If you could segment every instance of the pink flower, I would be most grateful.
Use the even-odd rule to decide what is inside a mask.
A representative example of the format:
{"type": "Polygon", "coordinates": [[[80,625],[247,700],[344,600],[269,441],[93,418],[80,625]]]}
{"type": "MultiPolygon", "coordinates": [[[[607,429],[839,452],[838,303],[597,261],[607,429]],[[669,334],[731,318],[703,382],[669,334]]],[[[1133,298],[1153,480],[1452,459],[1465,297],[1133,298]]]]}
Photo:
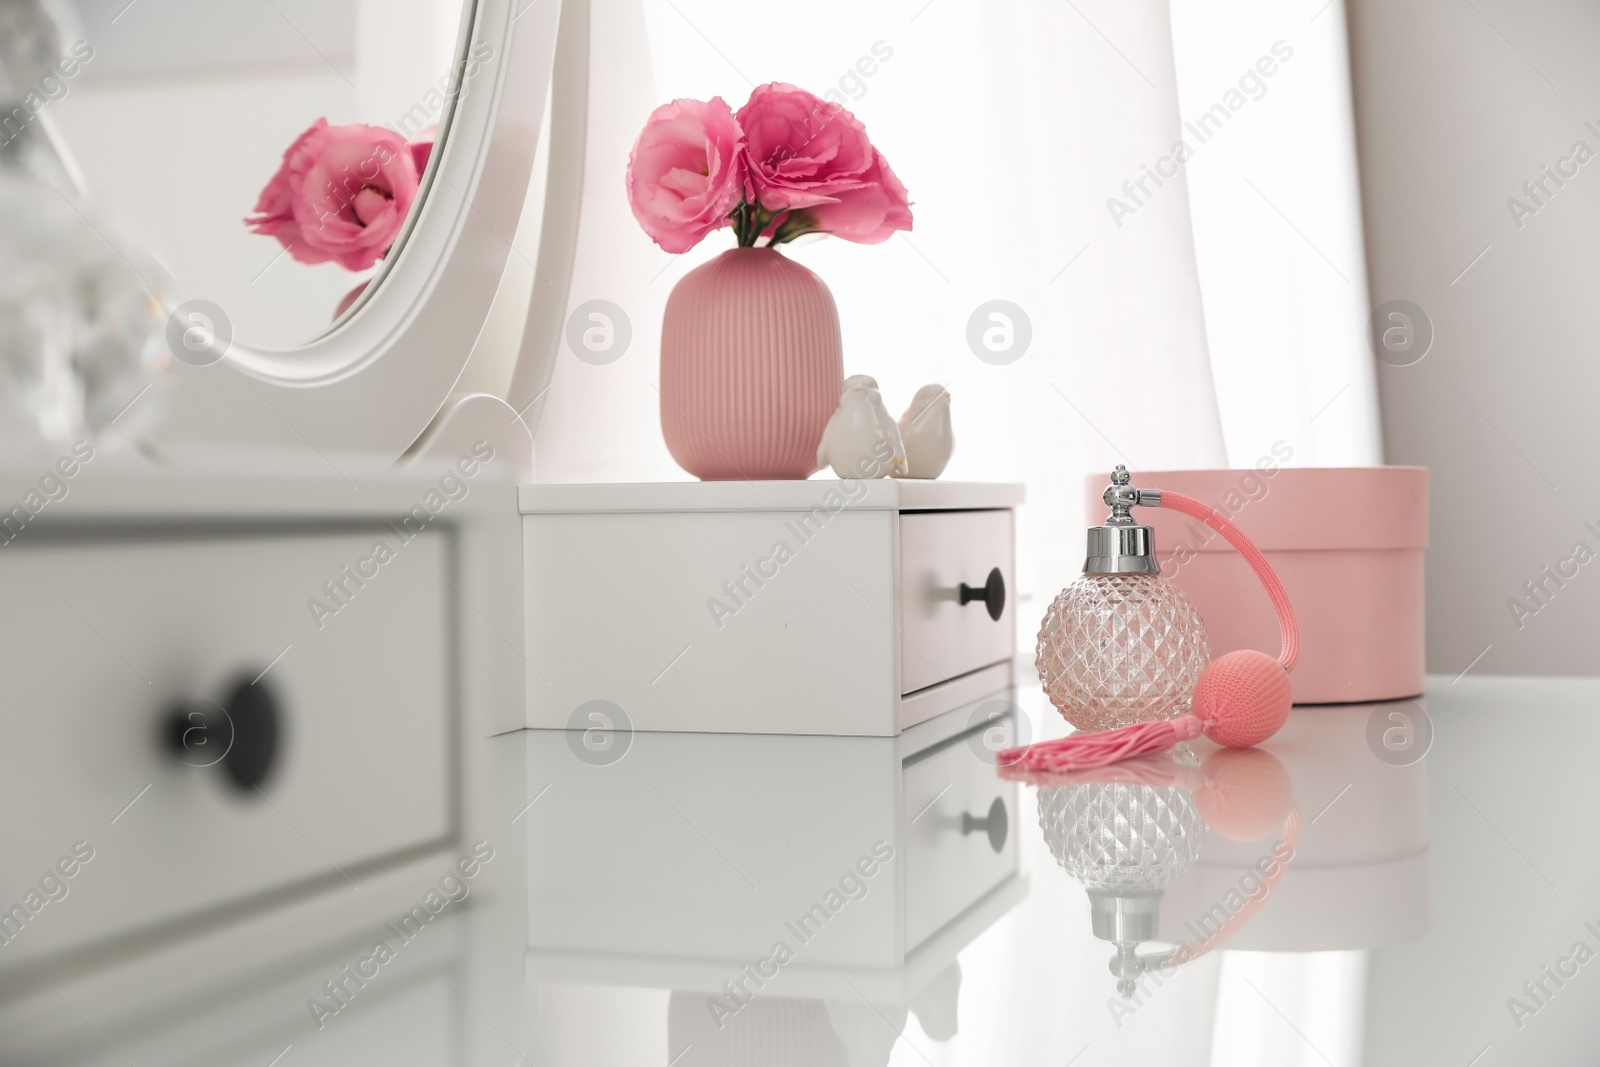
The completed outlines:
{"type": "Polygon", "coordinates": [[[807,211],[816,220],[813,228],[856,243],[881,243],[898,230],[911,231],[913,222],[907,191],[879,152],[874,148],[873,162],[863,176],[863,184],[858,188],[837,193],[835,203],[819,205],[807,211]]]}
{"type": "Polygon", "coordinates": [[[437,126],[430,128],[431,132],[430,139],[414,141],[408,145],[419,180],[421,176],[425,171],[432,152],[434,143],[433,136],[436,136],[437,126]]]}
{"type": "Polygon", "coordinates": [[[755,89],[737,117],[745,133],[745,154],[748,165],[748,197],[770,212],[829,203],[836,193],[853,187],[872,161],[873,148],[861,123],[842,107],[785,83],[772,83],[755,89]]]}
{"type": "Polygon", "coordinates": [[[626,182],[628,199],[634,215],[647,234],[666,252],[685,253],[711,231],[729,224],[728,214],[739,204],[744,188],[741,131],[728,104],[718,96],[707,103],[683,98],[659,107],[650,116],[630,154],[626,182]]]}
{"type": "Polygon", "coordinates": [[[910,230],[912,221],[906,190],[869,140],[863,125],[848,110],[789,84],[773,83],[757,88],[736,117],[745,133],[748,197],[769,212],[804,210],[805,216],[792,222],[788,229],[822,230],[862,244],[885,240],[894,230],[910,230]]]}
{"type": "Polygon", "coordinates": [[[286,149],[281,166],[260,194],[255,212],[245,223],[256,233],[276,237],[297,261],[314,264],[333,260],[351,271],[365,270],[381,259],[392,246],[418,194],[418,157],[426,158],[398,134],[384,128],[365,125],[332,126],[320,118],[286,149]]]}

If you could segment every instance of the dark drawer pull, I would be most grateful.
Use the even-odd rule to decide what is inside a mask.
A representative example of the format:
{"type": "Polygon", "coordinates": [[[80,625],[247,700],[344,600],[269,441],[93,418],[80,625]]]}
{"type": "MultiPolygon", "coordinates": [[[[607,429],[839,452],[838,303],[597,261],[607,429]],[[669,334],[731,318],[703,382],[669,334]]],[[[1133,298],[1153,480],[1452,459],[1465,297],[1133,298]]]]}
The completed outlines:
{"type": "Polygon", "coordinates": [[[989,572],[984,586],[977,589],[962,582],[959,587],[959,603],[964,605],[974,601],[986,602],[988,613],[993,620],[998,621],[1003,613],[1005,604],[1006,594],[1004,579],[999,568],[994,568],[989,572]]]}
{"type": "Polygon", "coordinates": [[[222,705],[208,700],[185,700],[171,707],[161,725],[165,747],[175,757],[192,767],[220,766],[226,778],[241,791],[250,791],[265,782],[275,768],[282,733],[278,700],[264,682],[239,682],[222,705]]]}

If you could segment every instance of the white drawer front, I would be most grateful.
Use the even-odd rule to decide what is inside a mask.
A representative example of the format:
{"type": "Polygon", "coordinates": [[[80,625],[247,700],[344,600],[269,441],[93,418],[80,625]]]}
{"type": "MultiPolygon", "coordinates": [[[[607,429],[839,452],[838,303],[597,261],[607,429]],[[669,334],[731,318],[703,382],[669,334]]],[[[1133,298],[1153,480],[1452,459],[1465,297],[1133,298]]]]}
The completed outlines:
{"type": "Polygon", "coordinates": [[[595,698],[621,706],[635,730],[888,735],[894,733],[895,653],[892,521],[889,511],[845,511],[821,525],[801,512],[587,516],[532,516],[525,522],[529,726],[566,728],[577,708],[595,698]]]}
{"type": "Polygon", "coordinates": [[[909,693],[1015,655],[1015,593],[1012,512],[1005,510],[904,513],[900,518],[900,586],[902,693],[909,693]],[[985,600],[960,601],[962,584],[981,590],[992,570],[999,570],[1006,599],[999,619],[992,618],[985,600]]]}
{"type": "Polygon", "coordinates": [[[907,760],[903,775],[906,858],[906,948],[908,952],[1019,870],[1017,784],[1000,779],[993,766],[969,745],[970,735],[963,735],[928,755],[907,760]]]}
{"type": "Polygon", "coordinates": [[[0,804],[16,816],[0,821],[0,910],[24,903],[76,842],[86,842],[94,857],[63,882],[66,891],[0,937],[0,968],[40,955],[172,921],[286,886],[320,879],[343,892],[360,880],[361,865],[448,834],[451,824],[451,610],[447,535],[429,532],[402,544],[392,529],[363,531],[13,543],[0,556],[0,661],[5,681],[5,744],[0,747],[0,804]],[[272,663],[261,682],[278,698],[283,723],[275,762],[259,793],[226,782],[221,767],[188,766],[161,746],[158,725],[174,697],[218,698],[272,663]],[[345,568],[379,568],[359,587],[346,578],[347,602],[318,626],[307,600],[336,605],[322,588],[345,568]],[[394,551],[388,562],[365,564],[380,539],[394,551]]]}

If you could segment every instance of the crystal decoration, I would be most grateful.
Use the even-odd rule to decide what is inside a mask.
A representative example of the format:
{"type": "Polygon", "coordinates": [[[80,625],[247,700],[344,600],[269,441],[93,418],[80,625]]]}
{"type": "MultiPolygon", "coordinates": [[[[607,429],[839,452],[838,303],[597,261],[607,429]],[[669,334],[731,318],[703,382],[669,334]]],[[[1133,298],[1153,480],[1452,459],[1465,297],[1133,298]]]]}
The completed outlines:
{"type": "Polygon", "coordinates": [[[0,116],[29,115],[31,121],[0,131],[0,451],[12,459],[43,448],[47,453],[89,436],[101,447],[133,438],[151,425],[158,405],[153,397],[133,405],[153,383],[156,368],[167,360],[162,330],[165,314],[157,291],[165,280],[150,257],[122,239],[79,188],[60,148],[48,115],[19,110],[60,53],[59,34],[44,7],[32,0],[9,4],[0,0],[0,116]]]}
{"type": "Polygon", "coordinates": [[[1175,718],[1188,712],[1193,688],[1211,656],[1203,622],[1182,589],[1153,573],[1084,574],[1062,591],[1046,613],[1038,638],[1036,664],[1045,692],[1064,717],[1080,730],[1097,731],[1149,720],[1175,718]]]}

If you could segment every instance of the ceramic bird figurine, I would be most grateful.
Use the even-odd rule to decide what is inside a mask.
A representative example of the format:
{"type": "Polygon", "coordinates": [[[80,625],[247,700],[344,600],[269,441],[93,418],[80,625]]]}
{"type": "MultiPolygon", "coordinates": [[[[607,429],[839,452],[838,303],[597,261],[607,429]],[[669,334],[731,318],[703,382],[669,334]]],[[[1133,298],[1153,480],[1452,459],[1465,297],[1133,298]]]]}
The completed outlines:
{"type": "Polygon", "coordinates": [[[855,375],[845,380],[838,408],[827,423],[818,447],[817,467],[831,467],[839,478],[881,478],[892,474],[899,476],[904,474],[906,461],[898,427],[886,410],[875,379],[864,375],[855,375]]]}
{"type": "Polygon", "coordinates": [[[898,424],[907,462],[906,472],[898,477],[934,479],[942,473],[953,454],[954,442],[950,411],[950,394],[941,384],[928,384],[919,389],[898,424]]]}

